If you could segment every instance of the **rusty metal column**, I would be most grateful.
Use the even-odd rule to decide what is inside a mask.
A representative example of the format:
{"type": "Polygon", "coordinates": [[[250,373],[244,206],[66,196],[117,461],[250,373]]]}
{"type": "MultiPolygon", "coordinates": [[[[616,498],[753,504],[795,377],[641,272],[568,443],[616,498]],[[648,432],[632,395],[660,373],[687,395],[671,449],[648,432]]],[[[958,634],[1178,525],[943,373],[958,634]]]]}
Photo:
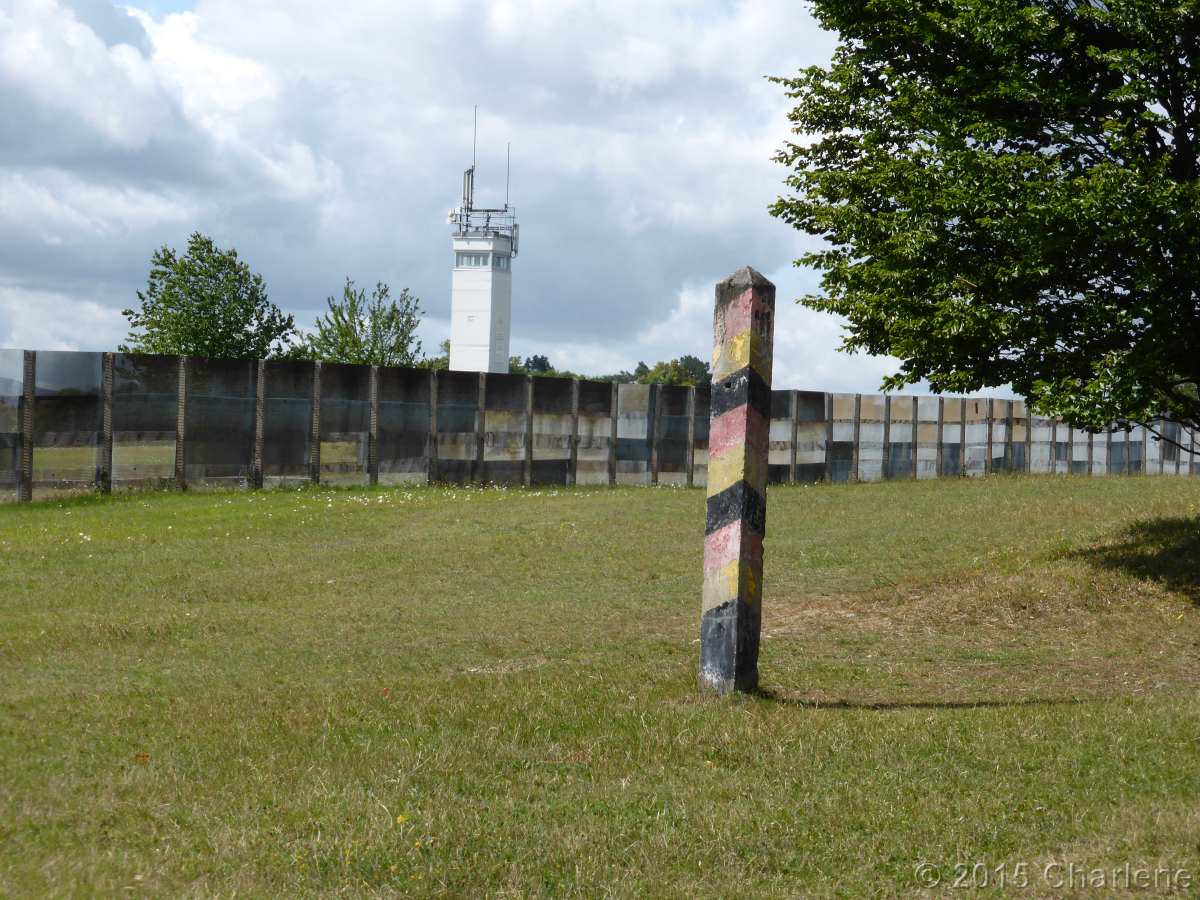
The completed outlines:
{"type": "Polygon", "coordinates": [[[611,487],[617,484],[617,452],[618,430],[619,394],[619,384],[614,382],[611,389],[610,408],[610,436],[608,462],[608,482],[611,487]]]}
{"type": "Polygon", "coordinates": [[[314,362],[314,366],[311,408],[311,423],[309,473],[311,483],[315,485],[320,483],[321,454],[320,433],[320,414],[322,366],[321,362],[314,362]]]}
{"type": "Polygon", "coordinates": [[[825,467],[824,478],[827,483],[833,483],[833,463],[834,427],[834,402],[832,393],[824,393],[825,415],[825,467]]]}
{"type": "Polygon", "coordinates": [[[941,478],[944,473],[944,435],[945,413],[945,401],[944,397],[938,396],[938,402],[936,444],[936,459],[935,463],[936,469],[936,477],[941,478]]]}
{"type": "Polygon", "coordinates": [[[438,383],[437,370],[431,369],[429,373],[429,432],[427,442],[428,447],[427,472],[427,482],[431,484],[436,483],[439,477],[438,466],[439,447],[438,442],[438,383]]]}
{"type": "Polygon", "coordinates": [[[522,482],[525,487],[532,487],[533,451],[533,404],[534,382],[533,376],[526,375],[524,410],[524,450],[522,468],[522,482]]]}
{"type": "Polygon", "coordinates": [[[1007,400],[1006,417],[1005,469],[1010,475],[1015,471],[1014,428],[1015,427],[1014,400],[1007,400]]]}
{"type": "Polygon", "coordinates": [[[994,451],[994,398],[988,398],[986,408],[986,453],[984,474],[989,475],[993,473],[994,465],[993,461],[994,451]]]}
{"type": "Polygon", "coordinates": [[[691,385],[688,389],[686,412],[688,420],[687,435],[687,447],[685,455],[686,487],[690,488],[694,486],[695,448],[696,400],[696,387],[691,385]]]}
{"type": "Polygon", "coordinates": [[[264,462],[265,420],[265,380],[266,364],[265,360],[258,360],[256,368],[256,385],[254,431],[254,443],[251,474],[251,483],[253,488],[260,489],[264,487],[264,475],[263,470],[264,462]]]}
{"type": "Polygon", "coordinates": [[[861,394],[856,393],[854,398],[853,409],[852,434],[852,452],[850,482],[860,482],[861,439],[861,394]]]}
{"type": "Polygon", "coordinates": [[[799,390],[791,390],[790,395],[790,439],[789,448],[788,481],[794,484],[797,480],[799,409],[799,390]]]}
{"type": "Polygon", "coordinates": [[[888,479],[892,478],[891,463],[891,413],[892,397],[888,393],[884,398],[884,411],[881,474],[881,479],[888,479]]]}
{"type": "Polygon", "coordinates": [[[717,285],[714,324],[714,354],[706,516],[703,595],[700,634],[699,689],[721,695],[734,691],[753,691],[758,685],[758,656],[761,628],[762,583],[770,418],[775,286],[760,274],[746,266],[717,285]]]}
{"type": "Polygon", "coordinates": [[[660,432],[662,425],[662,392],[660,384],[650,384],[649,389],[649,405],[647,423],[650,441],[650,484],[654,486],[658,485],[660,460],[659,458],[660,432]]]}
{"type": "Polygon", "coordinates": [[[919,476],[919,405],[917,396],[914,395],[911,400],[912,410],[910,448],[911,446],[911,476],[915,481],[919,476]]]}
{"type": "Polygon", "coordinates": [[[967,468],[967,406],[968,398],[962,397],[960,403],[960,430],[959,453],[959,477],[965,477],[968,475],[967,468]]]}
{"type": "Polygon", "coordinates": [[[180,490],[186,490],[186,426],[187,378],[188,358],[180,355],[178,365],[175,457],[174,470],[176,485],[180,490]]]}
{"type": "Polygon", "coordinates": [[[32,351],[23,351],[23,380],[20,407],[20,466],[18,486],[18,502],[31,502],[33,497],[33,463],[36,390],[36,353],[32,351]]]}
{"type": "Polygon", "coordinates": [[[567,476],[567,486],[573,486],[577,485],[578,471],[579,419],[580,391],[579,379],[575,377],[572,381],[571,396],[571,431],[568,450],[569,454],[567,476]]]}
{"type": "Polygon", "coordinates": [[[113,429],[114,377],[115,357],[113,353],[102,353],[102,379],[101,390],[102,420],[99,459],[97,469],[97,487],[102,494],[111,494],[113,484],[113,446],[114,442],[113,429]]]}
{"type": "Polygon", "coordinates": [[[478,376],[478,388],[475,417],[475,455],[474,470],[470,480],[480,482],[484,481],[485,461],[486,421],[486,385],[487,373],[480,372],[478,376]]]}
{"type": "Polygon", "coordinates": [[[379,366],[371,365],[369,377],[369,408],[368,456],[367,460],[369,484],[373,486],[378,485],[379,477],[379,366]]]}

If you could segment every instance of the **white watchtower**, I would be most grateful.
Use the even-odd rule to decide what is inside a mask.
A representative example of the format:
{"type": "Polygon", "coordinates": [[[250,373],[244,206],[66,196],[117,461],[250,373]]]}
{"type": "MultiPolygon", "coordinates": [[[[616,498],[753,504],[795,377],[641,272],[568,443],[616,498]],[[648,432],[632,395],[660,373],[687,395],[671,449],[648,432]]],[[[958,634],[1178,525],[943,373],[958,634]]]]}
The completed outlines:
{"type": "Polygon", "coordinates": [[[455,226],[452,242],[455,255],[451,291],[451,324],[449,368],[453,370],[492,372],[508,372],[511,323],[511,264],[518,251],[519,228],[515,220],[515,209],[508,205],[507,198],[503,208],[474,208],[473,202],[474,165],[464,173],[462,206],[449,214],[448,223],[455,226]]]}

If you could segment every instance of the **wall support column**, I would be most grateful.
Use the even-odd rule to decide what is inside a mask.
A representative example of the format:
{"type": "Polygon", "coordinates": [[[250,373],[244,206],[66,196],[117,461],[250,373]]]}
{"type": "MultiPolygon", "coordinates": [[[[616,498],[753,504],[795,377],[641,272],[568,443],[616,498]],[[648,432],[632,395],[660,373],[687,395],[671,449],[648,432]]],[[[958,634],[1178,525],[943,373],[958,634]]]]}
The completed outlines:
{"type": "Polygon", "coordinates": [[[96,480],[98,489],[102,494],[111,494],[113,484],[113,447],[114,443],[113,424],[114,378],[115,357],[113,353],[102,353],[101,403],[102,407],[102,418],[97,476],[96,480]]]}
{"type": "Polygon", "coordinates": [[[797,474],[799,411],[799,390],[791,390],[790,395],[790,433],[788,475],[788,482],[794,484],[797,480],[797,474]]]}
{"type": "Polygon", "coordinates": [[[688,388],[686,413],[688,418],[687,439],[687,446],[685,454],[686,487],[690,488],[694,486],[695,450],[696,402],[696,388],[693,386],[688,388]]]}
{"type": "Polygon", "coordinates": [[[569,441],[568,453],[567,486],[573,486],[577,484],[578,470],[579,422],[580,389],[579,379],[572,379],[571,398],[571,431],[569,441]]]}
{"type": "Polygon", "coordinates": [[[174,472],[177,489],[186,490],[186,437],[187,374],[188,368],[186,356],[180,356],[178,363],[177,389],[176,431],[174,472]]]}
{"type": "Polygon", "coordinates": [[[918,448],[919,444],[919,405],[917,396],[913,396],[911,400],[911,432],[910,445],[911,479],[916,480],[919,476],[919,470],[918,468],[919,456],[918,448]]]}
{"type": "Polygon", "coordinates": [[[610,410],[610,436],[608,462],[608,482],[610,486],[615,486],[617,482],[617,455],[619,412],[619,384],[614,382],[611,389],[610,410]]]}
{"type": "Polygon", "coordinates": [[[378,485],[379,479],[379,381],[380,375],[378,366],[372,364],[369,376],[369,393],[368,456],[367,460],[368,470],[368,483],[373,486],[378,485]]]}
{"type": "Polygon", "coordinates": [[[1006,414],[1005,470],[1010,474],[1015,471],[1014,429],[1015,425],[1015,414],[1014,412],[1015,402],[1011,399],[1007,400],[1006,414]]]}
{"type": "Polygon", "coordinates": [[[824,397],[825,413],[825,469],[824,476],[826,483],[832,483],[834,474],[834,401],[832,393],[826,393],[824,397]]]}
{"type": "Polygon", "coordinates": [[[321,362],[314,362],[314,368],[311,407],[311,423],[309,473],[311,483],[315,485],[320,483],[321,456],[320,423],[321,385],[322,366],[321,362]]]}
{"type": "Polygon", "coordinates": [[[478,377],[477,399],[474,422],[475,452],[475,458],[471,480],[484,483],[486,422],[486,372],[479,372],[478,377]]]}
{"type": "Polygon", "coordinates": [[[857,482],[861,480],[861,394],[855,394],[853,408],[852,443],[852,453],[850,481],[857,482]]]}
{"type": "Polygon", "coordinates": [[[945,397],[938,396],[938,400],[936,442],[936,477],[941,478],[944,474],[944,451],[945,397]]]}
{"type": "Polygon", "coordinates": [[[530,487],[532,483],[533,455],[533,403],[534,381],[533,376],[526,375],[524,406],[524,452],[522,470],[522,479],[524,487],[530,487]]]}
{"type": "Polygon", "coordinates": [[[714,324],[714,355],[700,646],[699,683],[701,691],[724,695],[732,691],[752,691],[758,686],[758,652],[760,643],[763,561],[770,420],[775,286],[760,274],[746,266],[717,285],[714,324]]]}
{"type": "Polygon", "coordinates": [[[994,398],[988,398],[986,405],[986,450],[985,467],[984,471],[985,475],[993,474],[994,464],[994,398]]]}
{"type": "Polygon", "coordinates": [[[967,404],[968,400],[965,397],[961,399],[960,408],[960,423],[959,460],[960,477],[967,477],[967,467],[967,404]]]}
{"type": "Polygon", "coordinates": [[[429,370],[429,432],[427,442],[427,483],[432,484],[437,482],[439,478],[438,462],[439,454],[438,423],[438,379],[437,370],[429,370]]]}
{"type": "Polygon", "coordinates": [[[36,390],[36,352],[26,350],[23,354],[23,381],[20,405],[20,467],[18,479],[18,502],[31,502],[33,497],[33,463],[36,390]]]}
{"type": "Polygon", "coordinates": [[[881,469],[881,479],[890,479],[893,474],[891,468],[891,414],[892,398],[890,394],[884,394],[882,458],[881,469]]]}
{"type": "Polygon", "coordinates": [[[659,448],[662,419],[661,409],[662,405],[662,396],[661,385],[651,383],[649,393],[649,405],[647,426],[650,440],[650,484],[655,487],[659,482],[659,448]]]}
{"type": "Polygon", "coordinates": [[[266,361],[258,360],[256,366],[256,380],[254,434],[254,442],[251,471],[251,486],[255,489],[262,489],[264,485],[264,475],[265,407],[265,383],[266,361]]]}

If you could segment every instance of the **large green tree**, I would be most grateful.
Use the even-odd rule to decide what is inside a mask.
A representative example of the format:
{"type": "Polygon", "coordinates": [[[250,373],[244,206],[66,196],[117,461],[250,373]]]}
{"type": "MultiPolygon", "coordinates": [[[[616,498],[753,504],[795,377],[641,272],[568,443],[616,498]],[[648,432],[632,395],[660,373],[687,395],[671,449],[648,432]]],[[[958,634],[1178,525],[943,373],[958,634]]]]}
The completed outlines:
{"type": "Polygon", "coordinates": [[[197,232],[190,236],[186,253],[181,256],[166,244],[154,252],[146,291],[136,293],[141,307],[123,311],[132,329],[121,351],[209,357],[261,359],[286,352],[296,332],[293,319],[269,301],[263,276],[252,272],[234,249],[222,250],[208,237],[197,232]]]}
{"type": "Polygon", "coordinates": [[[347,277],[341,298],[328,297],[328,313],[317,318],[314,332],[307,335],[294,355],[329,362],[386,366],[415,366],[421,357],[422,343],[415,335],[421,319],[420,301],[405,288],[395,300],[391,297],[389,285],[379,282],[368,298],[365,289],[356,289],[353,281],[347,277]]]}
{"type": "Polygon", "coordinates": [[[848,318],[845,349],[898,356],[901,368],[884,383],[892,389],[926,379],[935,390],[963,392],[1009,383],[1043,411],[1096,431],[1115,421],[1145,422],[1164,412],[1181,421],[1200,425],[1200,102],[1200,7],[1196,4],[1121,0],[812,0],[819,23],[841,36],[833,61],[779,80],[796,103],[790,117],[796,136],[778,152],[794,191],[773,205],[773,214],[827,243],[796,261],[821,271],[821,290],[801,302],[848,318]]]}

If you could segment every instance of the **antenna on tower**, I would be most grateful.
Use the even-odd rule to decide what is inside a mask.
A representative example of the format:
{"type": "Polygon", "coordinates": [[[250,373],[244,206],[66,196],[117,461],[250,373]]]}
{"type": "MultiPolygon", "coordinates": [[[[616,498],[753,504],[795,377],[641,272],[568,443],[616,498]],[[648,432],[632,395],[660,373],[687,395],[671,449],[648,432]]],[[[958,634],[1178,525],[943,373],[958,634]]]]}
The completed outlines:
{"type": "Polygon", "coordinates": [[[473,146],[472,149],[472,169],[474,169],[476,162],[476,152],[478,123],[478,105],[475,105],[474,110],[473,146]]]}
{"type": "Polygon", "coordinates": [[[505,209],[507,209],[509,205],[509,192],[511,161],[511,142],[508,142],[506,150],[506,184],[505,205],[505,209]]]}

